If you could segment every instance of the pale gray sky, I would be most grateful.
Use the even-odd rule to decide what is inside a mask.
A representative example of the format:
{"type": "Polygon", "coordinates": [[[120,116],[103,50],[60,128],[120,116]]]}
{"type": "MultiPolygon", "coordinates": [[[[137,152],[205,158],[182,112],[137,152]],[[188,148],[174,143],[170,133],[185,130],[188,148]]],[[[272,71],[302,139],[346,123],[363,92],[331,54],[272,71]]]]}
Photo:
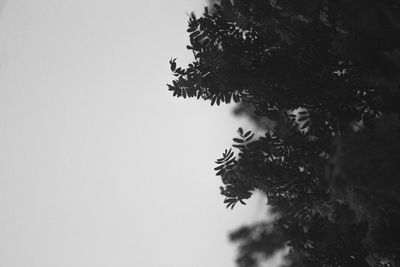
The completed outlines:
{"type": "Polygon", "coordinates": [[[180,63],[188,62],[191,54],[184,48],[188,42],[186,31],[187,14],[194,10],[200,11],[203,4],[202,0],[157,0],[153,1],[113,0],[8,0],[3,6],[0,18],[0,267],[88,267],[95,266],[176,267],[223,267],[234,266],[235,247],[227,242],[227,233],[243,223],[262,217],[262,200],[253,199],[247,207],[239,206],[232,211],[225,209],[219,191],[220,179],[214,176],[213,161],[229,146],[237,128],[243,124],[232,117],[229,107],[210,107],[208,102],[175,99],[167,90],[166,85],[171,79],[168,62],[171,57],[178,57],[180,63]]]}

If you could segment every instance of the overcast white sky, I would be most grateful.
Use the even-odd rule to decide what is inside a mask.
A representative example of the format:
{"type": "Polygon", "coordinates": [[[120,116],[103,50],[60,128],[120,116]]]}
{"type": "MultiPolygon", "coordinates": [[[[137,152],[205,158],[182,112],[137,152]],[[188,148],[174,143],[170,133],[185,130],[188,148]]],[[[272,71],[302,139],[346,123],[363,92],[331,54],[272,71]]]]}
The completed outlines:
{"type": "Polygon", "coordinates": [[[0,2],[2,9],[0,16],[0,267],[72,267],[111,266],[160,267],[223,267],[234,266],[235,247],[227,242],[227,233],[243,223],[262,217],[263,199],[253,199],[248,207],[239,206],[232,211],[225,209],[219,191],[220,179],[214,176],[213,161],[229,146],[237,128],[243,124],[231,116],[230,107],[210,107],[208,102],[174,99],[165,86],[171,79],[168,62],[171,57],[178,57],[181,64],[189,61],[190,53],[184,48],[188,42],[186,31],[187,14],[194,10],[200,11],[203,4],[201,0],[155,0],[151,1],[117,0],[9,0],[0,2]]]}

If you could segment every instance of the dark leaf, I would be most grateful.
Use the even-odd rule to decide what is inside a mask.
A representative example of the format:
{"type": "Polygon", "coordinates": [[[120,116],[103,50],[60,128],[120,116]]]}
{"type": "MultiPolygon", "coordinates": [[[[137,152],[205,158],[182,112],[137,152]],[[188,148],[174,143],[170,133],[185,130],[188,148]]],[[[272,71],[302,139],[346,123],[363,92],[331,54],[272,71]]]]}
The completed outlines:
{"type": "Polygon", "coordinates": [[[304,123],[301,127],[302,131],[303,130],[310,126],[310,121],[308,121],[304,123]]]}
{"type": "Polygon", "coordinates": [[[300,117],[297,121],[301,122],[306,120],[310,118],[306,116],[304,117],[300,117]]]}
{"type": "Polygon", "coordinates": [[[224,171],[226,170],[223,169],[219,170],[216,174],[216,176],[220,176],[222,174],[226,172],[224,171]]]}
{"type": "Polygon", "coordinates": [[[244,143],[244,140],[237,138],[233,138],[233,141],[237,143],[244,143]]]}
{"type": "Polygon", "coordinates": [[[244,138],[248,137],[251,133],[251,131],[249,131],[244,134],[244,138]]]}
{"type": "Polygon", "coordinates": [[[254,137],[254,133],[252,134],[248,137],[247,137],[245,141],[247,142],[253,138],[254,137]]]}
{"type": "Polygon", "coordinates": [[[216,171],[221,169],[224,168],[225,165],[221,165],[215,168],[213,169],[216,171]]]}
{"type": "Polygon", "coordinates": [[[193,38],[200,34],[200,32],[196,30],[197,31],[192,32],[189,36],[191,38],[193,38]]]}
{"type": "Polygon", "coordinates": [[[176,59],[173,60],[171,60],[170,63],[170,67],[171,71],[175,71],[176,67],[176,61],[175,63],[176,59]]]}

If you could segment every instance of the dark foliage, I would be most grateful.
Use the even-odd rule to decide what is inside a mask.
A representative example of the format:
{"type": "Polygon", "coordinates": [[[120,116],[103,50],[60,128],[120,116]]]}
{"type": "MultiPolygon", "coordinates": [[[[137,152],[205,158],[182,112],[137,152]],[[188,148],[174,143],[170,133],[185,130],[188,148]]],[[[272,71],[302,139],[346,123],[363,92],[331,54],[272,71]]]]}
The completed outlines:
{"type": "Polygon", "coordinates": [[[193,51],[194,61],[185,68],[178,67],[174,58],[170,63],[175,79],[168,87],[178,97],[200,97],[214,104],[234,102],[241,103],[241,111],[272,122],[263,136],[255,138],[252,132],[239,129],[237,137],[233,139],[236,154],[232,149],[226,150],[215,169],[222,180],[221,192],[225,197],[225,202],[230,209],[249,198],[255,189],[265,193],[272,210],[277,216],[276,220],[242,228],[231,235],[231,239],[239,244],[238,266],[257,266],[262,259],[268,258],[281,248],[289,247],[288,266],[400,266],[400,138],[399,133],[400,93],[400,2],[393,0],[357,0],[353,1],[337,0],[223,0],[199,17],[191,16],[188,27],[191,43],[186,47],[193,51]]]}

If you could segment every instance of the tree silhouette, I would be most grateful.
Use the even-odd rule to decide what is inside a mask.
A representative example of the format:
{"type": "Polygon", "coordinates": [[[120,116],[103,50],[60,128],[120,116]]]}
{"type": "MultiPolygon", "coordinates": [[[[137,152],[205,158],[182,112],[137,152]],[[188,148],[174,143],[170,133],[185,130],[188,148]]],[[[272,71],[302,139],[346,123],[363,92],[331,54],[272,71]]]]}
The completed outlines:
{"type": "Polygon", "coordinates": [[[187,25],[191,43],[186,47],[193,52],[194,61],[184,68],[177,66],[175,58],[169,62],[175,78],[168,88],[177,97],[200,97],[217,105],[233,101],[241,104],[242,111],[271,121],[263,136],[256,136],[250,131],[238,130],[238,136],[233,139],[233,150],[228,148],[217,162],[216,173],[222,180],[221,192],[225,197],[225,202],[230,209],[249,198],[255,189],[265,193],[272,210],[276,215],[276,220],[242,228],[231,234],[231,240],[239,244],[238,266],[256,266],[282,248],[288,247],[287,266],[400,266],[400,146],[399,127],[400,101],[400,2],[393,0],[323,0],[232,0],[222,0],[198,18],[192,14],[187,25]]]}

